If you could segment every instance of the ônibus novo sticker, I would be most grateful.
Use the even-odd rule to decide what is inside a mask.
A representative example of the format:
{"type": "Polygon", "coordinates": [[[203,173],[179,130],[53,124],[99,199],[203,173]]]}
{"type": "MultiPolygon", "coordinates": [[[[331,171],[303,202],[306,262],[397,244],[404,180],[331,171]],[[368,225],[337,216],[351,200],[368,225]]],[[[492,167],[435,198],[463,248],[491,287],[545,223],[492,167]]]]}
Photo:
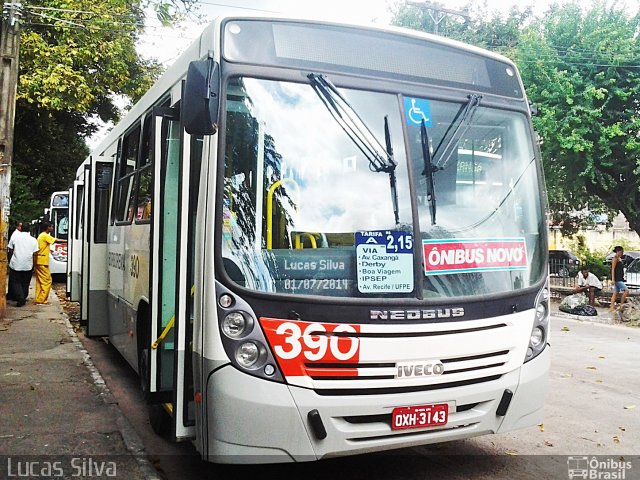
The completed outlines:
{"type": "Polygon", "coordinates": [[[448,274],[484,271],[523,270],[527,269],[527,262],[526,247],[524,238],[487,238],[477,239],[423,240],[425,275],[448,274]]]}

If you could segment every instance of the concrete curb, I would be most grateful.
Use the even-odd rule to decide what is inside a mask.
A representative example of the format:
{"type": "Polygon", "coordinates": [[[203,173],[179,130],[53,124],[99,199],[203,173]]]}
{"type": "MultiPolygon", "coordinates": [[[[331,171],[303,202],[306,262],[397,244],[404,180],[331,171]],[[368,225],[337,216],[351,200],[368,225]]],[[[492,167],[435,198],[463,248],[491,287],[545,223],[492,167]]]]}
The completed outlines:
{"type": "Polygon", "coordinates": [[[158,473],[151,462],[147,457],[144,448],[144,444],[131,424],[124,415],[118,406],[118,404],[105,382],[103,378],[93,363],[91,357],[75,332],[67,314],[62,311],[61,314],[73,343],[83,356],[83,363],[86,366],[101,397],[116,419],[116,425],[122,437],[124,443],[127,449],[135,459],[145,476],[145,480],[162,480],[158,473]]]}
{"type": "Polygon", "coordinates": [[[599,312],[598,316],[588,316],[571,314],[557,310],[551,312],[551,316],[554,317],[568,319],[580,322],[586,322],[601,325],[613,326],[615,327],[619,326],[624,327],[624,323],[615,320],[610,316],[612,315],[602,314],[599,312]]]}

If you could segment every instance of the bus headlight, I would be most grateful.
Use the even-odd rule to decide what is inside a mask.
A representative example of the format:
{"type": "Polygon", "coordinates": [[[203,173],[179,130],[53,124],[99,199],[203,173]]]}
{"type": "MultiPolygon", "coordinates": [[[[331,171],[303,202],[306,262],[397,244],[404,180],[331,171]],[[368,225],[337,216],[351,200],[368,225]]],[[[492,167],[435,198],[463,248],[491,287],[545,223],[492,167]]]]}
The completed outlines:
{"type": "Polygon", "coordinates": [[[533,347],[537,347],[541,344],[544,339],[544,331],[539,327],[535,327],[532,332],[530,339],[530,345],[533,347]]]}
{"type": "Polygon", "coordinates": [[[549,307],[549,301],[550,297],[547,285],[538,294],[536,300],[533,327],[530,335],[528,348],[525,357],[525,362],[531,360],[541,353],[546,346],[548,341],[549,307]]]}
{"type": "Polygon", "coordinates": [[[246,374],[272,381],[284,383],[285,380],[251,305],[240,296],[226,288],[220,283],[216,281],[217,311],[217,326],[221,343],[230,362],[235,368],[246,374]]]}
{"type": "Polygon", "coordinates": [[[248,323],[244,315],[240,312],[235,311],[228,314],[223,318],[221,327],[224,334],[231,338],[237,338],[242,337],[247,329],[247,325],[248,323]]]}
{"type": "Polygon", "coordinates": [[[236,360],[241,367],[248,368],[254,367],[260,358],[260,350],[256,343],[250,342],[246,342],[241,344],[236,351],[236,360]]]}

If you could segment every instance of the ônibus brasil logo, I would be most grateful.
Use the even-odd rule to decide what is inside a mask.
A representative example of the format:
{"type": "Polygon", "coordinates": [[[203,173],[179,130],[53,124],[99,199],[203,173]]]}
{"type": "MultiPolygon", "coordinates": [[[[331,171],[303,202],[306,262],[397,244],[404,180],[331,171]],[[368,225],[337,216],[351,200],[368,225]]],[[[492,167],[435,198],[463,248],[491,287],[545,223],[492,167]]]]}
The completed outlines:
{"type": "Polygon", "coordinates": [[[625,480],[629,478],[626,472],[632,468],[632,463],[621,458],[605,458],[593,456],[569,456],[567,460],[568,474],[569,479],[581,478],[587,480],[625,480]]]}

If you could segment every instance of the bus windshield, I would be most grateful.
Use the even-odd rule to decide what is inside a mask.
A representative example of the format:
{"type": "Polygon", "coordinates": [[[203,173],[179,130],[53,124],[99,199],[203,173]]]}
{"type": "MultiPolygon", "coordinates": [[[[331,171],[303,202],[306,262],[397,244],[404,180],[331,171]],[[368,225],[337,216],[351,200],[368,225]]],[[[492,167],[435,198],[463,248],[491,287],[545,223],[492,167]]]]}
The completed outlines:
{"type": "Polygon", "coordinates": [[[534,161],[533,143],[525,114],[475,105],[463,128],[455,128],[465,104],[361,90],[342,89],[338,91],[376,139],[385,139],[396,164],[394,181],[373,167],[370,160],[310,84],[240,77],[231,80],[226,93],[225,172],[221,225],[223,258],[227,275],[239,285],[262,292],[347,297],[408,297],[427,298],[458,297],[504,293],[532,286],[545,276],[542,241],[543,217],[539,197],[540,180],[534,161]],[[433,164],[433,191],[428,191],[421,125],[426,127],[433,164]],[[433,223],[430,205],[437,205],[437,215],[433,223]]]}

